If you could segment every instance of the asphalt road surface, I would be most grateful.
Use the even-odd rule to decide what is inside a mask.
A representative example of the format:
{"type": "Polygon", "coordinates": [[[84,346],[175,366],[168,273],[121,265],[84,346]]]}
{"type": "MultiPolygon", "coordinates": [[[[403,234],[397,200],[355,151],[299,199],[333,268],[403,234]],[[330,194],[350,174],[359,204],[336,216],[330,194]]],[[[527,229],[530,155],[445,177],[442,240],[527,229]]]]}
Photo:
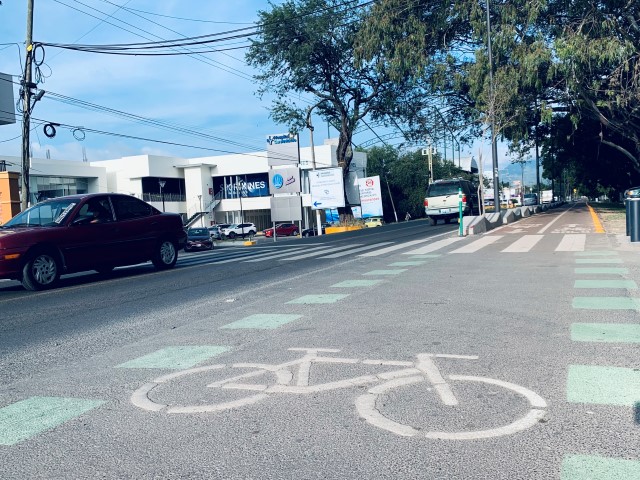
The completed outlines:
{"type": "Polygon", "coordinates": [[[481,235],[459,238],[455,224],[430,227],[424,219],[353,232],[309,238],[262,239],[253,247],[227,241],[210,252],[182,253],[175,270],[156,272],[148,265],[117,269],[107,277],[92,273],[65,277],[59,289],[36,293],[24,291],[17,282],[0,281],[0,479],[518,479],[603,480],[640,478],[640,380],[637,282],[640,278],[638,247],[599,231],[586,203],[575,203],[539,214],[481,235]]]}

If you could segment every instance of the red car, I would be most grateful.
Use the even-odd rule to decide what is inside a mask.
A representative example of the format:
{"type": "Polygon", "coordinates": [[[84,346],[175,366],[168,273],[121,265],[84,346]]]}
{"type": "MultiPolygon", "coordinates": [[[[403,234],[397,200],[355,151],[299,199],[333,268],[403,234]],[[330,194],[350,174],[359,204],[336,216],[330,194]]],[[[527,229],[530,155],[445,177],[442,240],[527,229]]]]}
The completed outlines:
{"type": "Polygon", "coordinates": [[[187,236],[180,215],[161,212],[142,200],[124,194],[84,194],[54,198],[40,203],[22,212],[0,227],[0,278],[19,280],[27,290],[40,290],[54,287],[62,274],[91,270],[105,273],[118,266],[132,265],[151,260],[157,269],[171,269],[177,261],[178,249],[184,248],[187,236]]]}
{"type": "MultiPolygon", "coordinates": [[[[298,235],[299,230],[298,226],[292,223],[283,223],[281,224],[277,224],[275,227],[276,236],[283,236],[298,235]]],[[[263,230],[266,237],[273,237],[274,229],[272,228],[263,230]]]]}

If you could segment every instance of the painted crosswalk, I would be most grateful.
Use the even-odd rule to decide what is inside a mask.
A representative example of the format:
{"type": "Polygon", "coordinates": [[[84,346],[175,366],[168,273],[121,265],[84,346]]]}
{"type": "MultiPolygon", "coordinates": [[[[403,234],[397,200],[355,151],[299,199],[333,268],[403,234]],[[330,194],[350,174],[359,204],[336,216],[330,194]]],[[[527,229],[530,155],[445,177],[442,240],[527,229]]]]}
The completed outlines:
{"type": "MultiPolygon", "coordinates": [[[[524,231],[516,235],[493,234],[476,237],[459,237],[453,234],[435,236],[405,241],[397,240],[366,244],[351,244],[325,243],[313,245],[296,245],[262,246],[258,248],[219,248],[212,251],[183,254],[178,261],[180,266],[236,263],[240,262],[255,263],[275,261],[288,262],[314,258],[325,260],[355,257],[383,257],[398,254],[415,256],[426,255],[451,255],[475,253],[480,251],[507,254],[538,252],[572,252],[578,255],[588,251],[588,235],[579,233],[564,233],[531,234],[524,231]]],[[[576,264],[612,264],[612,259],[595,256],[576,259],[576,264]]],[[[587,271],[594,271],[596,265],[587,271]]]]}

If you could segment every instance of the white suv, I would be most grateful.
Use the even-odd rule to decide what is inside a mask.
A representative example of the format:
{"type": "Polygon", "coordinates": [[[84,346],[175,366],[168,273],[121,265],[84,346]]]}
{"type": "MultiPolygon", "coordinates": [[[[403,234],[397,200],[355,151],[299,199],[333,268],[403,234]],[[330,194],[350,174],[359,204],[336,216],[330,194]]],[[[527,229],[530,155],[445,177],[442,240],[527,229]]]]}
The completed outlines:
{"type": "Polygon", "coordinates": [[[463,215],[478,215],[478,197],[475,186],[470,181],[462,179],[450,179],[448,180],[436,180],[428,187],[424,201],[425,212],[429,219],[430,225],[435,225],[439,219],[443,219],[444,223],[457,219],[459,215],[458,194],[461,189],[462,193],[462,199],[463,215]]]}
{"type": "Polygon", "coordinates": [[[243,223],[239,224],[232,224],[225,228],[221,229],[222,236],[227,238],[233,239],[237,236],[253,236],[257,232],[256,226],[252,223],[243,223]]]}

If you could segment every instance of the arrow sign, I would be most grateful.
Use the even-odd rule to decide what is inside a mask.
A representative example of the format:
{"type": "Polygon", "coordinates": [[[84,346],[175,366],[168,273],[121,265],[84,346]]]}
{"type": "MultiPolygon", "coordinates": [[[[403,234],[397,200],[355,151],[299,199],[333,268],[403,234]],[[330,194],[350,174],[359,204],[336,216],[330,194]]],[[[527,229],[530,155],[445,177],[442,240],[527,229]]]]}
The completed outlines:
{"type": "Polygon", "coordinates": [[[323,205],[322,204],[321,202],[317,202],[317,201],[312,204],[316,207],[318,207],[319,205],[323,205]]]}

